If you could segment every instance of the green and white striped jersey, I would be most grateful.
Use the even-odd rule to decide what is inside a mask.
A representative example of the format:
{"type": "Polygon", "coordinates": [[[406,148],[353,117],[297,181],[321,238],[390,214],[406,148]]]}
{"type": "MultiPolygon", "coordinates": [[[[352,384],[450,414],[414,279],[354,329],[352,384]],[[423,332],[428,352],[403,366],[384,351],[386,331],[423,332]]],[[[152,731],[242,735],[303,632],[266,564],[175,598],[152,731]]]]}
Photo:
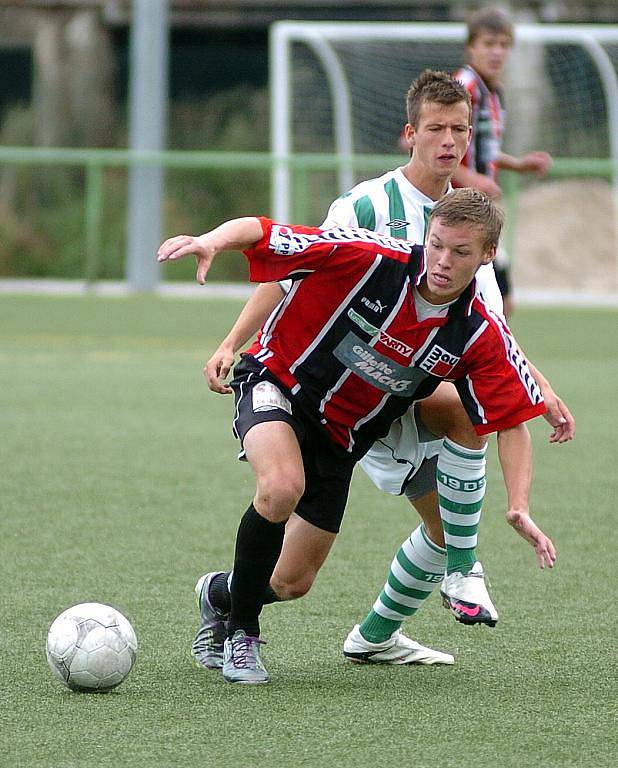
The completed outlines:
{"type": "MultiPolygon", "coordinates": [[[[376,232],[411,241],[418,244],[423,244],[429,215],[436,202],[425,195],[408,181],[400,167],[379,177],[361,182],[332,203],[321,228],[326,229],[338,226],[351,227],[362,227],[376,232]]],[[[477,288],[494,311],[503,314],[503,302],[496,280],[493,265],[479,267],[476,277],[477,288]]]]}
{"type": "Polygon", "coordinates": [[[410,183],[404,175],[400,167],[377,178],[362,182],[333,202],[330,207],[322,228],[328,228],[336,226],[362,227],[376,232],[411,241],[418,244],[423,244],[428,216],[435,203],[410,183]]]}

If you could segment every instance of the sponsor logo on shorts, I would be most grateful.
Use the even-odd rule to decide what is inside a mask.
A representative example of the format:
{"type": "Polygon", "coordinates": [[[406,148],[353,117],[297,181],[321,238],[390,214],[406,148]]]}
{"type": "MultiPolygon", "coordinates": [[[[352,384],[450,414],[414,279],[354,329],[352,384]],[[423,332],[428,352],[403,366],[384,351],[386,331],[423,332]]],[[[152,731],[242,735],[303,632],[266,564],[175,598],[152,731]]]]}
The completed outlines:
{"type": "Polygon", "coordinates": [[[251,393],[252,397],[252,408],[255,413],[280,409],[285,411],[290,415],[292,411],[291,403],[281,390],[272,383],[268,381],[262,381],[254,386],[251,393]]]}
{"type": "Polygon", "coordinates": [[[430,351],[420,364],[421,368],[435,376],[443,378],[449,374],[461,359],[459,356],[454,355],[436,344],[434,344],[430,351]]]}

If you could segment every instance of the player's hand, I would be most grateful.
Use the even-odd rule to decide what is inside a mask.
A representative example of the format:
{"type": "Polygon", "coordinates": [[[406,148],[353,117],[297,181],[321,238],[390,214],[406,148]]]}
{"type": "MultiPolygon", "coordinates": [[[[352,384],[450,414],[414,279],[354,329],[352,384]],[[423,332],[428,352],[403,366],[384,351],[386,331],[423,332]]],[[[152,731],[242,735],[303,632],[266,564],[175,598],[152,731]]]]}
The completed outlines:
{"type": "Polygon", "coordinates": [[[537,176],[541,178],[545,176],[549,170],[553,162],[549,153],[538,151],[528,153],[521,158],[520,159],[520,167],[522,172],[532,172],[537,174],[537,176]]]}
{"type": "Polygon", "coordinates": [[[549,385],[541,386],[541,390],[547,407],[547,411],[543,416],[553,429],[549,439],[549,443],[564,443],[574,438],[576,429],[575,420],[567,406],[549,385]]]}
{"type": "Polygon", "coordinates": [[[207,234],[198,237],[187,235],[179,235],[166,240],[160,247],[157,254],[157,261],[161,262],[169,260],[177,260],[191,254],[195,255],[197,267],[196,278],[198,283],[203,284],[213,259],[218,252],[214,244],[207,234]]]}
{"type": "Polygon", "coordinates": [[[506,517],[509,524],[516,532],[534,548],[539,566],[543,570],[546,566],[553,569],[557,556],[555,546],[549,537],[545,535],[542,531],[533,521],[528,513],[518,510],[508,510],[506,517]]]}
{"type": "Polygon", "coordinates": [[[499,199],[502,195],[502,191],[499,185],[492,179],[488,176],[481,174],[477,174],[478,180],[475,180],[474,187],[485,194],[492,199],[499,199]]]}
{"type": "Polygon", "coordinates": [[[221,394],[230,394],[232,389],[225,381],[234,362],[234,353],[232,349],[226,345],[222,344],[208,361],[204,369],[204,375],[211,391],[221,394]]]}

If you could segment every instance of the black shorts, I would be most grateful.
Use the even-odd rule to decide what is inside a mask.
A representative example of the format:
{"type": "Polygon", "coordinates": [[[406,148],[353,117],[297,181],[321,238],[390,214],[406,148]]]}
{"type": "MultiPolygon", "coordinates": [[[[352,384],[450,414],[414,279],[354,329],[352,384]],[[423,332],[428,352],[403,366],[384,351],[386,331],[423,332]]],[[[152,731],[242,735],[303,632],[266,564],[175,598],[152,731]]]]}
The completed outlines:
{"type": "MultiPolygon", "coordinates": [[[[231,385],[234,392],[236,405],[233,426],[234,434],[242,443],[247,432],[256,424],[272,421],[283,421],[293,428],[300,446],[305,476],[305,491],[295,511],[301,518],[323,530],[338,534],[346,505],[352,474],[356,462],[331,441],[323,431],[298,410],[287,392],[266,369],[250,355],[244,355],[234,369],[234,375],[231,385]]],[[[242,448],[238,458],[245,457],[242,448]]]]}
{"type": "Polygon", "coordinates": [[[501,294],[504,298],[509,295],[511,291],[510,278],[510,268],[507,266],[497,266],[494,262],[494,268],[496,279],[501,294]]]}

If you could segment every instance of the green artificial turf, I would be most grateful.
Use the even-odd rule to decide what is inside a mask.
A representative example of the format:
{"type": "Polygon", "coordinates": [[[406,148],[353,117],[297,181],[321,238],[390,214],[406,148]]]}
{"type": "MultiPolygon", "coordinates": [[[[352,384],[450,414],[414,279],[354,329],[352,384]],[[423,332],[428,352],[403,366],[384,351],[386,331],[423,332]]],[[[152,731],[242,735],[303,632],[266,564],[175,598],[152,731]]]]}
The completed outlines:
{"type": "Polygon", "coordinates": [[[504,523],[504,498],[494,448],[490,449],[490,479],[479,549],[501,617],[496,629],[458,626],[434,596],[406,628],[414,638],[457,655],[453,668],[360,667],[343,662],[340,645],[351,626],[365,615],[382,583],[395,549],[417,523],[407,501],[378,493],[358,471],[341,535],[309,596],[292,604],[267,606],[263,612],[264,657],[273,681],[266,687],[236,687],[194,666],[188,651],[197,624],[192,585],[202,572],[230,565],[237,520],[253,494],[250,469],[235,460],[236,446],[230,431],[232,400],[209,393],[200,370],[239,310],[239,303],[211,300],[2,297],[0,301],[0,547],[2,610],[0,616],[0,766],[130,766],[264,766],[437,767],[608,766],[615,765],[617,700],[615,558],[616,312],[519,309],[512,325],[527,353],[550,378],[578,417],[578,435],[573,444],[550,447],[544,421],[532,424],[535,447],[534,517],[558,544],[559,560],[554,572],[539,572],[531,549],[504,523]],[[88,600],[112,603],[131,619],[139,638],[139,661],[127,681],[109,695],[71,694],[53,679],[44,657],[45,632],[55,616],[69,605],[88,600]]]}

